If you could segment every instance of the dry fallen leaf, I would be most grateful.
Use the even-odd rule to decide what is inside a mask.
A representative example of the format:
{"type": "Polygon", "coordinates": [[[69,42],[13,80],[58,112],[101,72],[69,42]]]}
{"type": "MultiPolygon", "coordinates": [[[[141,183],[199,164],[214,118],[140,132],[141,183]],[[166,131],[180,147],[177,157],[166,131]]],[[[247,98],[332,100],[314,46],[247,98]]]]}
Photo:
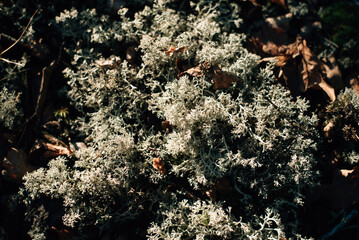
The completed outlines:
{"type": "Polygon", "coordinates": [[[208,73],[213,80],[213,86],[215,90],[224,89],[230,87],[233,82],[237,82],[239,79],[236,77],[224,71],[216,65],[213,65],[208,62],[204,62],[195,67],[190,68],[187,70],[180,73],[179,76],[180,77],[184,75],[188,75],[194,77],[201,77],[208,73]]]}
{"type": "Polygon", "coordinates": [[[154,158],[153,161],[153,165],[155,169],[159,170],[161,174],[164,174],[166,170],[165,165],[164,167],[164,163],[161,158],[154,158]]]}
{"type": "Polygon", "coordinates": [[[345,85],[342,79],[342,77],[338,64],[337,65],[336,60],[333,56],[322,60],[325,71],[326,77],[328,79],[328,83],[335,89],[341,90],[339,89],[344,89],[345,85]]]}
{"type": "Polygon", "coordinates": [[[280,55],[276,56],[277,64],[281,69],[279,77],[283,77],[286,83],[292,94],[296,96],[304,92],[309,88],[318,87],[325,91],[329,97],[331,101],[335,101],[336,97],[334,88],[330,85],[324,80],[322,75],[325,71],[325,68],[322,63],[314,53],[310,49],[307,45],[307,42],[300,37],[298,37],[295,43],[291,44],[287,46],[285,54],[280,55]]]}
{"type": "Polygon", "coordinates": [[[312,87],[317,84],[325,91],[331,100],[331,101],[335,101],[336,97],[334,88],[324,81],[321,73],[325,71],[323,66],[315,54],[311,52],[311,51],[307,45],[306,40],[302,40],[301,38],[297,38],[298,49],[302,56],[302,64],[299,66],[302,70],[303,81],[305,85],[305,90],[310,87],[312,87]]]}
{"type": "Polygon", "coordinates": [[[214,67],[213,72],[213,80],[214,82],[213,86],[215,90],[224,89],[230,87],[233,82],[237,82],[239,79],[236,77],[228,73],[223,71],[219,68],[218,67],[214,67]]]}
{"type": "Polygon", "coordinates": [[[289,37],[290,23],[292,18],[293,18],[293,14],[289,13],[285,15],[275,18],[269,18],[265,19],[261,25],[260,30],[256,33],[254,37],[251,38],[251,42],[253,43],[256,53],[264,57],[269,55],[272,56],[276,56],[284,53],[287,46],[293,42],[289,37]]]}
{"type": "Polygon", "coordinates": [[[198,65],[198,66],[190,68],[187,70],[179,74],[179,78],[180,77],[184,75],[188,75],[194,77],[200,77],[204,76],[204,71],[201,67],[201,65],[198,65]]]}
{"type": "Polygon", "coordinates": [[[51,159],[64,155],[68,155],[72,153],[71,149],[65,144],[59,140],[52,136],[52,138],[45,138],[48,142],[45,141],[40,139],[36,139],[29,153],[29,158],[32,163],[35,163],[35,160],[37,165],[41,165],[45,164],[51,159]]]}
{"type": "Polygon", "coordinates": [[[165,50],[165,54],[171,56],[175,55],[176,54],[181,52],[181,53],[185,51],[186,49],[186,47],[174,48],[176,47],[172,46],[167,50],[165,50]]]}

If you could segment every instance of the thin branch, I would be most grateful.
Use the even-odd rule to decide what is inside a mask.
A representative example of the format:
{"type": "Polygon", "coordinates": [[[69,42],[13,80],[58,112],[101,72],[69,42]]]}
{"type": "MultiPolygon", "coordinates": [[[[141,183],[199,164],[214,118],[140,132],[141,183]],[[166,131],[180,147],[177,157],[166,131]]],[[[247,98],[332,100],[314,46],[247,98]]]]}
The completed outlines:
{"type": "MultiPolygon", "coordinates": [[[[38,11],[39,10],[36,10],[30,19],[27,25],[22,33],[18,39],[10,46],[6,49],[0,53],[0,57],[2,55],[9,50],[19,42],[24,34],[27,30],[35,15],[38,11]]],[[[1,60],[3,60],[2,58],[1,60]]]]}
{"type": "Polygon", "coordinates": [[[3,58],[0,57],[0,61],[1,60],[5,62],[17,65],[23,67],[23,65],[17,62],[16,62],[3,58]]]}
{"type": "Polygon", "coordinates": [[[319,240],[325,240],[329,238],[335,234],[342,228],[354,217],[358,214],[358,210],[357,209],[353,209],[349,214],[342,219],[340,223],[339,223],[329,232],[320,238],[319,240]]]}

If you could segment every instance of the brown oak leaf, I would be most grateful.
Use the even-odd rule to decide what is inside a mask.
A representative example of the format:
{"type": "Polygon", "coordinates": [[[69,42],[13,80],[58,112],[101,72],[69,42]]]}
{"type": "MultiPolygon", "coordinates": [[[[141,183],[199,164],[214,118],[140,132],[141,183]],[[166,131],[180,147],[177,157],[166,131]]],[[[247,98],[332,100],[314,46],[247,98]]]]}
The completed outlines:
{"type": "Polygon", "coordinates": [[[184,75],[188,75],[194,77],[201,77],[207,74],[213,79],[213,86],[215,90],[224,89],[230,87],[233,82],[237,82],[239,79],[236,77],[224,71],[217,65],[212,65],[212,64],[208,62],[204,62],[195,67],[190,68],[187,70],[180,73],[179,76],[180,77],[184,75]]]}
{"type": "Polygon", "coordinates": [[[318,58],[310,49],[307,45],[307,42],[300,37],[298,37],[295,43],[288,45],[285,54],[276,56],[277,64],[281,69],[279,77],[283,77],[286,83],[292,94],[296,96],[304,92],[309,88],[320,88],[324,90],[332,101],[335,101],[336,97],[334,88],[326,82],[323,78],[322,74],[325,73],[325,68],[321,61],[318,58]]]}
{"type": "Polygon", "coordinates": [[[186,50],[186,47],[174,48],[176,47],[172,46],[167,50],[165,50],[165,54],[171,56],[172,56],[178,53],[183,52],[186,50]]]}
{"type": "Polygon", "coordinates": [[[154,158],[153,160],[153,164],[154,168],[158,170],[158,172],[159,170],[161,174],[164,174],[166,170],[165,165],[164,167],[164,163],[161,158],[154,158]]]}
{"type": "Polygon", "coordinates": [[[218,67],[217,66],[213,68],[213,79],[214,83],[213,86],[215,90],[224,89],[230,87],[233,82],[237,82],[238,80],[238,78],[228,73],[223,71],[218,67]]]}

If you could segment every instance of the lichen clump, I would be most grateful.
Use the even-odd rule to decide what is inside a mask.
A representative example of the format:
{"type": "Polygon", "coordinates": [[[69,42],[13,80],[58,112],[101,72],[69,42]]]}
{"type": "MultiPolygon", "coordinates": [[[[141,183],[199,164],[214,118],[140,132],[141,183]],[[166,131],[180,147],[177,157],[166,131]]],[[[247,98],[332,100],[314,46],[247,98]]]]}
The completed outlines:
{"type": "MultiPolygon", "coordinates": [[[[63,213],[61,220],[65,227],[82,231],[94,227],[102,231],[113,223],[120,224],[149,212],[148,239],[277,239],[296,235],[296,211],[304,202],[303,193],[315,185],[317,174],[313,166],[318,134],[315,129],[317,118],[307,114],[308,103],[300,98],[294,101],[287,90],[276,83],[272,70],[272,65],[258,66],[259,57],[248,52],[243,46],[246,37],[239,32],[239,4],[222,1],[201,1],[191,3],[191,12],[178,11],[178,6],[173,1],[158,1],[131,16],[125,8],[121,8],[115,21],[110,21],[108,16],[97,14],[95,10],[78,11],[74,9],[62,13],[50,23],[62,33],[69,54],[73,56],[72,66],[62,72],[68,80],[68,96],[81,115],[73,124],[73,132],[86,140],[87,149],[78,151],[68,157],[60,157],[51,161],[47,168],[41,168],[24,176],[25,186],[22,193],[29,210],[39,201],[52,199],[61,200],[63,213]],[[230,204],[196,199],[180,190],[174,190],[169,198],[161,191],[175,179],[179,180],[195,192],[211,188],[218,178],[229,178],[238,203],[233,208],[240,206],[233,214],[223,204],[230,204]],[[214,65],[239,80],[224,89],[214,90],[212,75],[195,76],[188,74],[179,75],[178,61],[188,65],[187,69],[205,62],[214,65]],[[120,43],[124,46],[133,45],[140,56],[140,63],[131,63],[122,56],[103,56],[102,48],[114,48],[120,43]],[[153,158],[159,158],[165,163],[166,171],[159,171],[152,166],[153,158]],[[169,55],[166,51],[172,47],[186,49],[169,55]],[[162,121],[167,121],[170,126],[164,130],[160,127],[162,121]],[[108,65],[100,64],[109,59],[108,65]]],[[[43,228],[31,229],[30,235],[34,238],[46,238],[46,232],[43,228]]]]}

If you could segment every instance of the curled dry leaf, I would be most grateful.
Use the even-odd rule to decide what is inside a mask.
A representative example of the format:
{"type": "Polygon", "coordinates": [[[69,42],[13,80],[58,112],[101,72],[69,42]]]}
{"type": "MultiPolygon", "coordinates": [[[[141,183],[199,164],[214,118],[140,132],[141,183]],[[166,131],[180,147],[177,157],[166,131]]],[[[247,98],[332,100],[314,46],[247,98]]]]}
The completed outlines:
{"type": "Polygon", "coordinates": [[[49,160],[63,155],[68,155],[72,153],[71,149],[64,143],[58,139],[49,134],[44,135],[46,141],[40,139],[36,139],[35,142],[32,147],[29,154],[29,158],[31,162],[38,161],[35,163],[41,165],[45,163],[49,160]]]}
{"type": "Polygon", "coordinates": [[[332,101],[335,101],[336,97],[334,88],[330,85],[324,80],[322,74],[326,71],[322,63],[314,53],[310,49],[307,45],[307,42],[300,37],[298,37],[295,43],[288,45],[285,54],[276,56],[277,62],[277,66],[281,67],[281,72],[279,77],[283,77],[286,83],[292,94],[296,96],[304,92],[309,88],[318,87],[324,90],[332,101]]]}
{"type": "Polygon", "coordinates": [[[214,67],[213,72],[213,78],[214,84],[213,86],[215,90],[224,89],[230,87],[233,82],[237,82],[238,80],[238,78],[228,73],[223,71],[219,68],[218,67],[214,67]]]}
{"type": "Polygon", "coordinates": [[[159,170],[161,174],[164,174],[166,170],[165,165],[164,167],[164,163],[161,158],[154,158],[153,160],[153,164],[154,168],[158,170],[158,172],[159,170]]]}
{"type": "MultiPolygon", "coordinates": [[[[179,77],[184,76],[182,75],[187,75],[193,77],[201,77],[205,75],[205,73],[209,73],[212,68],[212,65],[208,62],[204,62],[195,67],[189,68],[184,71],[179,73],[179,77]]],[[[177,64],[177,67],[179,70],[178,66],[177,64]]]]}
{"type": "Polygon", "coordinates": [[[213,65],[208,62],[204,62],[195,67],[190,68],[187,70],[179,74],[179,76],[188,75],[194,77],[201,77],[207,74],[213,79],[213,86],[215,90],[224,89],[230,87],[233,82],[237,82],[238,78],[224,71],[216,65],[213,65]]]}
{"type": "Polygon", "coordinates": [[[335,89],[344,89],[345,86],[343,81],[342,78],[341,72],[335,58],[332,55],[331,57],[324,59],[323,58],[324,73],[325,73],[329,83],[335,89]]]}
{"type": "Polygon", "coordinates": [[[196,66],[198,67],[194,67],[189,69],[181,74],[181,76],[185,74],[187,74],[191,76],[197,77],[201,77],[205,75],[204,74],[203,68],[202,70],[200,66],[196,66]]]}
{"type": "Polygon", "coordinates": [[[253,43],[256,53],[264,57],[269,55],[272,56],[276,56],[284,53],[287,46],[293,42],[289,37],[290,23],[292,18],[293,18],[293,14],[289,13],[285,15],[275,18],[269,18],[265,19],[262,23],[259,31],[251,38],[251,42],[253,43]]]}
{"type": "Polygon", "coordinates": [[[167,50],[165,50],[165,54],[171,56],[175,55],[175,54],[184,52],[186,49],[186,47],[174,48],[176,47],[172,46],[167,50]]]}

